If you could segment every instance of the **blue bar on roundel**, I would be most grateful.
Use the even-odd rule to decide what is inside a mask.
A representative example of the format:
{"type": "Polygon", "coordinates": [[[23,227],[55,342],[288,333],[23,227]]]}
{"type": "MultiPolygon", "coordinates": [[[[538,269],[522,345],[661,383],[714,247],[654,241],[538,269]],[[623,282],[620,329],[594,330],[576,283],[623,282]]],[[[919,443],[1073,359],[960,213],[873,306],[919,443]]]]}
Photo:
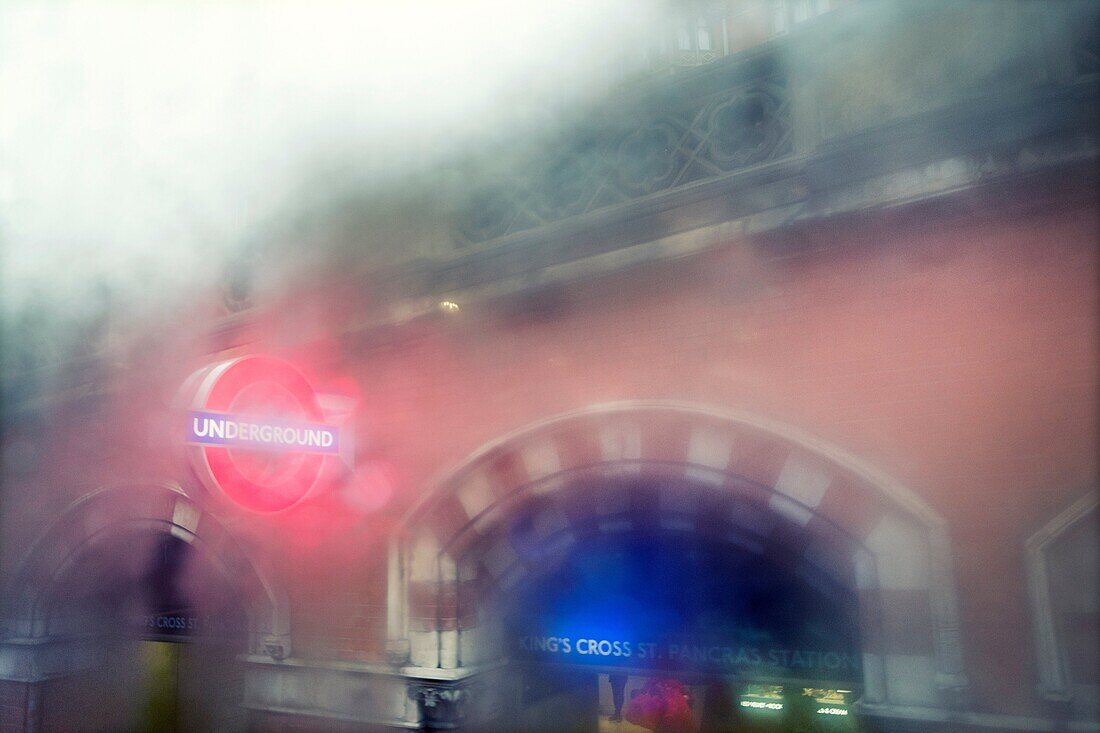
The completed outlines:
{"type": "Polygon", "coordinates": [[[186,442],[190,444],[218,446],[238,446],[252,449],[285,452],[335,454],[339,452],[339,430],[333,426],[325,424],[282,420],[191,410],[188,414],[186,442]]]}

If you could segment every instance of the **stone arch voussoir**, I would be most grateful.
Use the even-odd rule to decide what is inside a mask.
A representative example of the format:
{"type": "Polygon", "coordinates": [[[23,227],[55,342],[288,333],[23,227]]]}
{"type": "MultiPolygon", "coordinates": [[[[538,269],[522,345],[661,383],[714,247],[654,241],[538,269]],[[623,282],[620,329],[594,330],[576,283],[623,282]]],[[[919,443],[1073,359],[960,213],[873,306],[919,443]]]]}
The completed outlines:
{"type": "MultiPolygon", "coordinates": [[[[403,641],[414,665],[446,668],[478,663],[494,651],[476,613],[485,585],[506,584],[510,576],[527,571],[513,544],[491,535],[503,517],[535,496],[553,496],[584,474],[623,478],[661,474],[713,489],[717,497],[752,491],[769,511],[758,514],[772,527],[754,528],[768,542],[768,533],[799,526],[811,537],[845,536],[856,550],[840,560],[860,596],[860,621],[864,658],[864,699],[868,704],[943,707],[957,702],[966,684],[958,638],[958,615],[948,534],[943,519],[916,493],[844,450],[789,426],[748,413],[725,412],[683,403],[630,402],[601,405],[553,418],[510,434],[476,452],[432,487],[403,519],[391,558],[390,636],[394,645],[403,641]],[[473,553],[464,549],[481,541],[482,548],[473,553]]],[[[550,502],[531,518],[532,531],[568,541],[570,523],[580,521],[550,502]]],[[[708,504],[685,508],[674,490],[657,496],[671,522],[703,521],[714,509],[708,504]]],[[[825,573],[837,566],[836,543],[814,541],[799,550],[825,573]]],[[[611,532],[617,524],[615,506],[593,506],[611,532]]]]}
{"type": "Polygon", "coordinates": [[[172,535],[190,544],[217,568],[245,599],[249,621],[250,651],[282,658],[290,654],[290,619],[287,595],[273,568],[249,554],[220,521],[194,501],[177,485],[167,483],[129,485],[104,488],[89,493],[68,506],[29,547],[6,589],[0,611],[0,634],[9,639],[39,640],[48,634],[46,600],[53,584],[100,537],[131,528],[172,535]]]}

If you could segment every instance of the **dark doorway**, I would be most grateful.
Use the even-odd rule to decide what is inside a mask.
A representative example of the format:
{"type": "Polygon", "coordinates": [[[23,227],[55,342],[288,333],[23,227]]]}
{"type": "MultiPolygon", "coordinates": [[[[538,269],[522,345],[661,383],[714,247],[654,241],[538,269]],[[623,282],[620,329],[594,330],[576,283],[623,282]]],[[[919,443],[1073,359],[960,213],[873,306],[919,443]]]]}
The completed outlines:
{"type": "Polygon", "coordinates": [[[243,681],[237,656],[247,650],[247,621],[237,592],[220,571],[188,542],[166,533],[131,531],[105,538],[77,559],[54,586],[49,607],[50,632],[54,635],[82,634],[94,638],[96,651],[82,671],[50,681],[43,690],[42,717],[44,731],[117,731],[181,733],[187,731],[244,730],[243,681]]]}
{"type": "Polygon", "coordinates": [[[779,729],[832,730],[854,720],[850,709],[862,679],[855,590],[832,581],[780,552],[718,540],[690,532],[663,531],[651,526],[639,531],[596,535],[579,541],[557,559],[543,558],[538,571],[510,591],[502,609],[507,643],[523,688],[515,697],[515,719],[525,721],[523,730],[636,731],[627,714],[642,707],[630,698],[662,693],[686,708],[676,732],[779,729]],[[611,676],[628,680],[621,723],[615,714],[611,676]]]}
{"type": "Polygon", "coordinates": [[[597,675],[589,672],[549,667],[527,667],[518,678],[520,686],[519,697],[515,718],[517,733],[588,733],[595,730],[598,725],[599,691],[597,675]]]}

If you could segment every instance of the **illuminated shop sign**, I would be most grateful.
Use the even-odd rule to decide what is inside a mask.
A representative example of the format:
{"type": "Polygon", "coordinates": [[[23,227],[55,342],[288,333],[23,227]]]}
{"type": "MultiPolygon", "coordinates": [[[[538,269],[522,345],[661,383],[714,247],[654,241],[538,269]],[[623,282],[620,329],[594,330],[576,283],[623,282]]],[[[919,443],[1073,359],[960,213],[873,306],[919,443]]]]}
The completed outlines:
{"type": "Polygon", "coordinates": [[[783,686],[762,684],[749,684],[745,689],[739,700],[739,706],[748,711],[756,711],[776,713],[783,711],[785,707],[785,703],[783,695],[784,690],[783,686]]]}
{"type": "Polygon", "coordinates": [[[768,683],[750,683],[743,686],[738,698],[739,712],[748,720],[757,720],[759,725],[768,720],[767,728],[782,724],[783,729],[847,731],[856,729],[855,717],[851,715],[850,700],[852,690],[827,689],[785,686],[768,683]]]}
{"type": "Polygon", "coordinates": [[[327,458],[344,452],[347,444],[338,427],[328,422],[317,394],[303,375],[288,362],[265,356],[247,356],[213,365],[195,374],[184,388],[189,397],[184,438],[196,473],[208,488],[245,508],[260,512],[275,512],[289,508],[306,498],[319,483],[327,458]]]}
{"type": "Polygon", "coordinates": [[[845,717],[849,716],[848,697],[850,690],[842,690],[803,688],[803,696],[811,699],[814,703],[813,710],[816,715],[836,717],[845,717]]]}

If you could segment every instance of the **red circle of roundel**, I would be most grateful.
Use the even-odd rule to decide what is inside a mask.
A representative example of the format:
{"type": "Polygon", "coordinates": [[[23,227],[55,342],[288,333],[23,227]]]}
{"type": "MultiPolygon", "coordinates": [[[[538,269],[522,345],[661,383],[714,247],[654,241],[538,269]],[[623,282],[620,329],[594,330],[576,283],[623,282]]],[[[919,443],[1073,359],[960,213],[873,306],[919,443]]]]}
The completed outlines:
{"type": "MultiPolygon", "coordinates": [[[[275,454],[233,445],[191,445],[190,449],[192,460],[205,483],[240,506],[259,512],[277,512],[288,508],[305,499],[317,484],[324,466],[325,455],[291,451],[275,454]]],[[[196,411],[270,417],[323,424],[325,416],[315,392],[304,376],[288,362],[265,356],[247,356],[221,363],[205,369],[192,405],[196,411]]]]}

